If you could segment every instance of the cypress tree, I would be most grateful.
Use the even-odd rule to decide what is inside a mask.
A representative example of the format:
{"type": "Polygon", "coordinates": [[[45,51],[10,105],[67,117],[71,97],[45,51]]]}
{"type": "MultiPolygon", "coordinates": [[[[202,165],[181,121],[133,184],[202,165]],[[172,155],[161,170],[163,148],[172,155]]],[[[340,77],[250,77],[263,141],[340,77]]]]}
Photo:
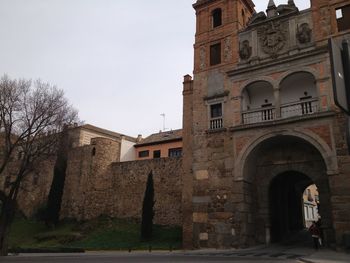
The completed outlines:
{"type": "Polygon", "coordinates": [[[154,189],[153,176],[152,171],[151,171],[148,176],[144,197],[142,211],[141,235],[142,239],[149,240],[152,236],[153,225],[154,209],[154,203],[155,205],[154,196],[154,189]]]}

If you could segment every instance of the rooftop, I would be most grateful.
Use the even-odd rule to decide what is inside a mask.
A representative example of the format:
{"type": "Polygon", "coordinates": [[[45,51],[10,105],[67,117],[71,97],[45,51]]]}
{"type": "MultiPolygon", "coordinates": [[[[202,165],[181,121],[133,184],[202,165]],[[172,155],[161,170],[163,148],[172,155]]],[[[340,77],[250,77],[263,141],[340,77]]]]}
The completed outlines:
{"type": "Polygon", "coordinates": [[[167,142],[178,141],[182,140],[182,129],[177,129],[179,130],[174,130],[156,133],[149,136],[137,143],[135,146],[136,147],[144,146],[149,145],[158,144],[167,142]]]}

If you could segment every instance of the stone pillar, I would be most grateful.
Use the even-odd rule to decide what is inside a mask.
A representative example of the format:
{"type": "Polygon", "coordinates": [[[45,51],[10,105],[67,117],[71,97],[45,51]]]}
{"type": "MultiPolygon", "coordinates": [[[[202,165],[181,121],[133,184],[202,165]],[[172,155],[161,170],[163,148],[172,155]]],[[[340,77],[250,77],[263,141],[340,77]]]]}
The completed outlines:
{"type": "Polygon", "coordinates": [[[192,206],[193,184],[193,174],[192,169],[193,155],[192,151],[193,131],[193,81],[191,75],[187,75],[184,77],[183,88],[183,170],[182,183],[183,187],[182,194],[182,203],[183,225],[183,248],[188,249],[193,249],[193,211],[192,206]]]}
{"type": "Polygon", "coordinates": [[[281,105],[280,90],[278,86],[276,85],[278,84],[274,84],[273,90],[274,90],[275,107],[275,118],[277,119],[281,118],[281,105]]]}

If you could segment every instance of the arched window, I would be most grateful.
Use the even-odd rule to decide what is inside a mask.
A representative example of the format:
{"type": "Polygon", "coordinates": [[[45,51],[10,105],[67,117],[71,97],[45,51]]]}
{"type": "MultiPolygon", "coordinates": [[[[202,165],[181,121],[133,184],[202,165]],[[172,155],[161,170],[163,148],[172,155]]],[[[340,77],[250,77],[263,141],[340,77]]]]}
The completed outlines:
{"type": "Polygon", "coordinates": [[[250,84],[243,90],[242,95],[242,118],[244,124],[254,123],[272,120],[275,118],[275,103],[273,89],[272,84],[266,81],[257,81],[250,84]]]}
{"type": "Polygon", "coordinates": [[[318,109],[318,104],[317,91],[315,81],[315,77],[311,73],[307,72],[296,72],[284,78],[280,85],[281,116],[283,118],[295,116],[315,113],[318,109]]]}
{"type": "Polygon", "coordinates": [[[94,156],[96,155],[96,149],[95,146],[92,150],[92,154],[91,152],[92,156],[94,156]]]}
{"type": "Polygon", "coordinates": [[[212,11],[212,22],[213,28],[217,27],[222,25],[222,10],[219,8],[218,8],[212,11]]]}

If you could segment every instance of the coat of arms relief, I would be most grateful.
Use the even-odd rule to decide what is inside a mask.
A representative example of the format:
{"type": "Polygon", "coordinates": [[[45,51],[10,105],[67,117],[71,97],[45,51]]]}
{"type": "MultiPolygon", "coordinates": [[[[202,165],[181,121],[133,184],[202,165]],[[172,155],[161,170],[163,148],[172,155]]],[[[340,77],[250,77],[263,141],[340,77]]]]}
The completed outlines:
{"type": "Polygon", "coordinates": [[[277,57],[279,52],[283,49],[286,43],[287,39],[287,34],[286,27],[287,29],[287,24],[279,22],[280,21],[272,21],[267,24],[263,26],[258,29],[258,33],[259,39],[263,52],[269,55],[274,58],[276,58],[277,57]]]}

